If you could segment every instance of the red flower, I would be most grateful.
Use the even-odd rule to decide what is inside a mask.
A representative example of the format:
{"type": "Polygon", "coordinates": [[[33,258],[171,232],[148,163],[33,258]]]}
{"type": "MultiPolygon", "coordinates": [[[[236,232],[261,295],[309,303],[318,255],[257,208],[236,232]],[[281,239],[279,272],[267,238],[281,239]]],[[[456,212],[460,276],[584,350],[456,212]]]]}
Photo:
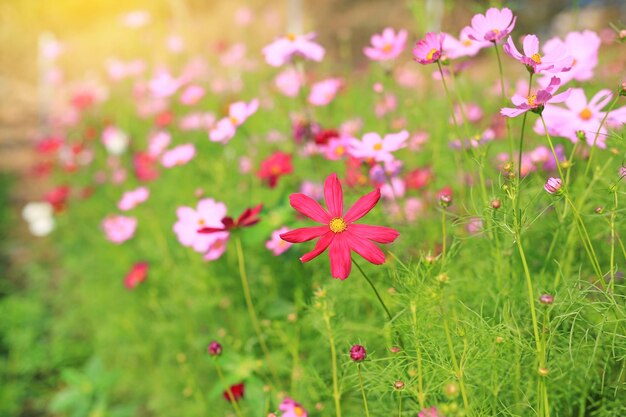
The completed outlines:
{"type": "Polygon", "coordinates": [[[267,181],[271,189],[275,187],[280,176],[291,173],[293,171],[292,162],[292,158],[290,154],[280,152],[276,152],[261,163],[260,169],[257,175],[261,179],[267,181]]]}
{"type": "Polygon", "coordinates": [[[373,264],[383,264],[385,260],[385,254],[372,242],[383,243],[392,243],[399,235],[398,231],[385,227],[353,223],[367,214],[376,205],[380,198],[380,192],[378,188],[362,197],[344,214],[343,207],[343,191],[336,174],[332,174],[327,177],[324,186],[325,199],[328,211],[324,210],[315,200],[303,194],[292,194],[289,199],[293,208],[315,221],[324,225],[297,229],[280,235],[281,239],[294,243],[299,243],[319,238],[313,250],[300,258],[301,262],[307,262],[318,256],[328,248],[331,267],[332,276],[341,279],[345,279],[349,276],[351,269],[351,251],[355,252],[373,264]]]}
{"type": "Polygon", "coordinates": [[[408,189],[418,189],[422,188],[430,183],[433,177],[432,171],[430,167],[423,168],[417,168],[409,172],[405,177],[405,184],[408,189]]]}
{"type": "Polygon", "coordinates": [[[326,129],[328,130],[323,130],[314,135],[314,140],[317,145],[326,145],[331,140],[329,139],[337,138],[340,136],[338,131],[334,129],[326,129]]]}
{"type": "Polygon", "coordinates": [[[37,152],[41,154],[51,154],[56,152],[60,149],[64,142],[63,138],[54,136],[50,136],[42,139],[37,143],[36,148],[37,152]]]}
{"type": "Polygon", "coordinates": [[[147,275],[149,267],[148,263],[144,262],[137,262],[131,269],[126,276],[124,280],[124,284],[127,289],[132,290],[147,279],[147,275]]]}
{"type": "Polygon", "coordinates": [[[150,181],[158,178],[159,174],[156,163],[156,159],[150,155],[146,152],[137,152],[133,157],[133,165],[135,174],[137,178],[141,181],[150,181]]]}
{"type": "Polygon", "coordinates": [[[229,402],[234,401],[238,401],[244,397],[244,383],[241,383],[233,385],[230,388],[223,393],[223,397],[229,402]]]}
{"type": "Polygon", "coordinates": [[[44,196],[44,200],[46,201],[54,207],[54,210],[58,212],[64,209],[68,198],[70,193],[70,187],[65,185],[59,186],[48,192],[44,196]]]}
{"type": "Polygon", "coordinates": [[[163,128],[167,126],[173,122],[174,116],[172,112],[167,110],[164,111],[156,115],[155,120],[155,125],[160,128],[163,128]]]}
{"type": "Polygon", "coordinates": [[[258,215],[264,206],[261,204],[253,208],[248,208],[241,214],[237,220],[234,220],[231,216],[224,217],[221,221],[223,225],[222,227],[205,227],[198,230],[198,233],[208,234],[213,233],[228,231],[239,228],[250,227],[256,224],[261,220],[258,215]]]}

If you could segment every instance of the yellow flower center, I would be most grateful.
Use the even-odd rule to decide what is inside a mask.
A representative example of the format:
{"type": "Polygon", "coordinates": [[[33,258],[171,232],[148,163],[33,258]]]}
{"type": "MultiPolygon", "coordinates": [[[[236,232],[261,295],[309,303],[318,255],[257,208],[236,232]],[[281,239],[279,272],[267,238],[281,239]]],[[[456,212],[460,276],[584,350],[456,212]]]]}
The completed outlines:
{"type": "Polygon", "coordinates": [[[270,173],[273,175],[277,175],[281,173],[281,167],[278,165],[273,165],[270,169],[270,173]]]}
{"type": "Polygon", "coordinates": [[[473,42],[469,39],[466,39],[462,41],[462,44],[467,47],[471,46],[473,42]]]}
{"type": "Polygon", "coordinates": [[[586,121],[592,118],[592,113],[589,108],[585,108],[580,112],[579,116],[581,119],[586,121]]]}
{"type": "Polygon", "coordinates": [[[382,143],[376,143],[373,147],[373,148],[375,151],[379,151],[382,150],[383,146],[382,143]]]}
{"type": "Polygon", "coordinates": [[[341,156],[345,154],[345,150],[346,151],[344,146],[339,146],[335,149],[335,153],[337,156],[341,156]]]}
{"type": "Polygon", "coordinates": [[[232,116],[231,115],[230,120],[233,125],[237,125],[238,123],[238,119],[236,117],[232,116]]]}
{"type": "Polygon", "coordinates": [[[535,106],[536,99],[536,95],[534,94],[533,94],[529,96],[527,100],[528,104],[532,107],[535,106]]]}
{"type": "Polygon", "coordinates": [[[387,43],[382,47],[382,51],[386,53],[390,53],[393,49],[393,48],[392,44],[388,43],[387,43]]]}
{"type": "Polygon", "coordinates": [[[201,227],[204,227],[206,223],[205,222],[203,219],[199,219],[198,221],[198,225],[201,227]]]}
{"type": "Polygon", "coordinates": [[[297,406],[294,409],[296,416],[302,416],[304,415],[304,411],[301,407],[297,406]]]}
{"type": "Polygon", "coordinates": [[[531,58],[536,64],[541,64],[542,61],[541,60],[542,57],[541,56],[539,53],[536,53],[532,55],[531,58]]]}
{"type": "Polygon", "coordinates": [[[345,221],[341,218],[339,217],[334,217],[330,222],[329,226],[332,232],[336,233],[340,233],[345,231],[347,229],[347,225],[345,221]]]}
{"type": "Polygon", "coordinates": [[[437,49],[433,48],[434,49],[431,49],[427,55],[427,60],[432,60],[435,53],[437,53],[437,49]]]}
{"type": "Polygon", "coordinates": [[[296,35],[294,33],[290,33],[286,36],[287,38],[287,39],[291,41],[295,41],[296,39],[296,35]]]}
{"type": "Polygon", "coordinates": [[[500,30],[498,29],[494,29],[496,28],[492,29],[492,30],[496,35],[500,33],[500,30]]]}

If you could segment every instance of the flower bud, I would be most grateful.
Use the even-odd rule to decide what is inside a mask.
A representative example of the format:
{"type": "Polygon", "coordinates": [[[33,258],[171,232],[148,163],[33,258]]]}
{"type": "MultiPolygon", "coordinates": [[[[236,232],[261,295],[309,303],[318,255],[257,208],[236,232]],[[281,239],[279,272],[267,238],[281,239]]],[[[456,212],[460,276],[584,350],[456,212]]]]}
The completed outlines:
{"type": "Polygon", "coordinates": [[[538,369],[538,372],[540,376],[544,377],[548,376],[549,372],[548,368],[542,367],[538,369]]]}
{"type": "Polygon", "coordinates": [[[557,195],[561,193],[562,181],[560,178],[556,178],[552,177],[547,180],[544,186],[545,191],[553,195],[557,195]]]}
{"type": "Polygon", "coordinates": [[[350,350],[350,355],[351,359],[355,362],[362,362],[366,357],[366,349],[361,345],[353,345],[350,350]]]}
{"type": "Polygon", "coordinates": [[[554,300],[554,296],[550,294],[544,294],[540,296],[540,302],[545,305],[549,305],[553,304],[554,300]]]}
{"type": "Polygon", "coordinates": [[[599,207],[596,207],[594,211],[595,211],[596,214],[603,214],[604,210],[602,206],[597,206],[599,207]]]}
{"type": "Polygon", "coordinates": [[[499,199],[495,199],[491,201],[491,205],[492,209],[499,209],[501,206],[501,201],[499,199]]]}
{"type": "Polygon", "coordinates": [[[406,384],[402,381],[398,380],[393,384],[394,389],[399,391],[404,389],[405,385],[406,384]]]}
{"type": "Polygon", "coordinates": [[[222,345],[216,341],[215,340],[210,342],[207,349],[209,355],[213,356],[217,356],[221,355],[222,351],[222,345]]]}
{"type": "Polygon", "coordinates": [[[624,82],[622,82],[619,87],[619,95],[622,96],[626,96],[626,81],[624,82]]]}

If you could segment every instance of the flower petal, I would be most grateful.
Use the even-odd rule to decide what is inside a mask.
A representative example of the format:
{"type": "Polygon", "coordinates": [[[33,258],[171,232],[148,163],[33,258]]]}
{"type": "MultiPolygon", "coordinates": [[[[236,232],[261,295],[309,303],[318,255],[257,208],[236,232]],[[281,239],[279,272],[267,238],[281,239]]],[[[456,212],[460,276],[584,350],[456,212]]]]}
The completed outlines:
{"type": "Polygon", "coordinates": [[[319,203],[307,195],[299,193],[290,194],[290,204],[295,210],[317,222],[322,223],[329,223],[332,217],[323,209],[319,203]]]}
{"type": "Polygon", "coordinates": [[[289,231],[280,235],[280,238],[285,241],[293,243],[300,243],[314,239],[321,236],[330,231],[329,226],[325,225],[326,226],[320,226],[300,228],[289,231]]]}
{"type": "Polygon", "coordinates": [[[344,280],[349,276],[351,269],[351,258],[350,249],[347,243],[346,237],[344,233],[335,234],[335,235],[330,245],[329,252],[329,256],[331,267],[331,273],[333,277],[344,280]]]}
{"type": "Polygon", "coordinates": [[[343,213],[343,194],[341,185],[335,172],[327,177],[324,186],[324,192],[326,204],[329,212],[332,217],[342,217],[343,213]]]}
{"type": "Polygon", "coordinates": [[[361,237],[354,233],[349,233],[347,230],[344,234],[348,244],[349,248],[371,263],[378,265],[385,263],[385,255],[375,244],[368,240],[361,237]]]}
{"type": "Polygon", "coordinates": [[[373,191],[363,196],[358,200],[354,204],[345,214],[344,219],[347,223],[353,222],[361,218],[374,208],[379,200],[381,195],[379,187],[373,191]]]}
{"type": "Polygon", "coordinates": [[[391,243],[399,236],[399,232],[394,229],[386,227],[380,226],[369,225],[361,224],[351,224],[347,227],[350,233],[364,239],[368,239],[380,243],[391,243]]]}
{"type": "Polygon", "coordinates": [[[315,246],[313,250],[303,255],[299,260],[304,263],[309,261],[320,255],[329,245],[335,238],[336,234],[330,231],[325,234],[321,236],[319,240],[317,241],[315,246]]]}

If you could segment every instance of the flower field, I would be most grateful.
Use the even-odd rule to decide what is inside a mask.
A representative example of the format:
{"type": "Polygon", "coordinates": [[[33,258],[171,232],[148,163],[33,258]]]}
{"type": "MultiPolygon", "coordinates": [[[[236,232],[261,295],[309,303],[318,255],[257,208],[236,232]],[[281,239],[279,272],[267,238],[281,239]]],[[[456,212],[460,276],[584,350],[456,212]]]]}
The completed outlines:
{"type": "Polygon", "coordinates": [[[234,5],[228,15],[229,33],[205,38],[189,28],[172,32],[156,9],[129,9],[111,19],[107,31],[119,33],[106,52],[47,33],[39,37],[37,45],[41,114],[28,175],[36,185],[28,200],[11,208],[11,180],[2,178],[0,229],[9,236],[2,245],[0,300],[0,416],[168,416],[333,417],[626,416],[626,198],[626,30],[616,14],[599,25],[585,27],[587,8],[576,8],[579,20],[570,28],[526,23],[517,3],[493,6],[472,3],[458,15],[450,2],[436,24],[426,1],[406,2],[410,25],[379,18],[365,38],[331,37],[323,24],[281,10],[301,3],[234,5]],[[10,260],[21,241],[25,261],[10,260]]]}

